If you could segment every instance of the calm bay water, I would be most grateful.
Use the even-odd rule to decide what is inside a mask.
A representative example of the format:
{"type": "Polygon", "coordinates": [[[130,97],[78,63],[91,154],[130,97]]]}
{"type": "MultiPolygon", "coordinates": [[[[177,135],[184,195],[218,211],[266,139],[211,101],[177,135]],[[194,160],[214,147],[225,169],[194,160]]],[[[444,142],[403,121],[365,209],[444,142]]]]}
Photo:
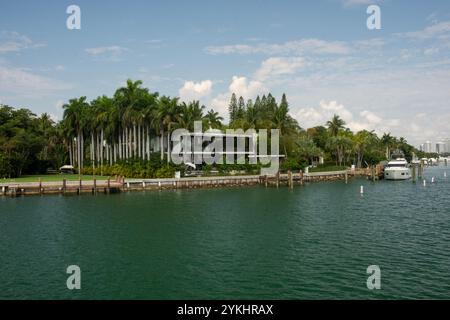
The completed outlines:
{"type": "Polygon", "coordinates": [[[17,198],[0,198],[0,298],[67,299],[286,299],[450,299],[450,178],[444,178],[444,170],[450,172],[450,168],[428,168],[426,175],[429,181],[426,188],[420,183],[355,180],[346,185],[342,182],[308,184],[290,191],[286,187],[274,188],[254,187],[235,189],[193,190],[125,193],[116,195],[52,196],[17,198]],[[82,271],[82,290],[70,292],[66,287],[67,265],[79,265],[82,271]],[[379,265],[381,269],[381,290],[369,291],[366,286],[368,265],[379,265]],[[365,196],[359,195],[360,185],[365,185],[365,196]],[[436,177],[436,184],[430,184],[431,175],[436,177]]]}

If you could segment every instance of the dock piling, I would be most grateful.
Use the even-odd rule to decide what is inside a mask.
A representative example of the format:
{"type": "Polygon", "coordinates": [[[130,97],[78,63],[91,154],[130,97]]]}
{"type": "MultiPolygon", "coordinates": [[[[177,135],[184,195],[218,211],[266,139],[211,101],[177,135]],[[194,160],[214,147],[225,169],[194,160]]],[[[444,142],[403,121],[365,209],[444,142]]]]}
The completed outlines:
{"type": "Polygon", "coordinates": [[[43,193],[42,182],[42,178],[39,178],[39,193],[42,194],[43,193]]]}
{"type": "Polygon", "coordinates": [[[289,182],[288,180],[289,188],[292,189],[293,189],[293,176],[292,171],[289,171],[288,174],[289,182]]]}

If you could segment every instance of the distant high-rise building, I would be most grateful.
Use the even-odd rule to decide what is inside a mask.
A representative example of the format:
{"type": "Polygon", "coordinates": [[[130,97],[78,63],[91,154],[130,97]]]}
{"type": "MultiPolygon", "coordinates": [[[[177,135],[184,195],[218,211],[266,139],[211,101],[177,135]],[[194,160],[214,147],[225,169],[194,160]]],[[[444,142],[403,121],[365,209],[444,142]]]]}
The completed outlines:
{"type": "Polygon", "coordinates": [[[445,153],[446,152],[445,143],[443,142],[437,142],[436,145],[436,153],[441,154],[445,153]]]}
{"type": "Polygon", "coordinates": [[[450,139],[446,139],[444,140],[445,146],[445,151],[446,153],[450,153],[450,139]]]}
{"type": "Polygon", "coordinates": [[[429,153],[433,152],[432,147],[432,143],[430,141],[426,141],[424,144],[424,149],[423,151],[427,153],[429,153]]]}

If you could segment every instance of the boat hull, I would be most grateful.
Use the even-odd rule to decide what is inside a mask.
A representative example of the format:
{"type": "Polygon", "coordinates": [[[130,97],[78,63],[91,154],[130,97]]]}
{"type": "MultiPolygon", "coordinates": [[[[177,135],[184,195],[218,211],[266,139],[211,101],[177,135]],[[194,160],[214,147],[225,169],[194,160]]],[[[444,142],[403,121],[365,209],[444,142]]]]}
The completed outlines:
{"type": "Polygon", "coordinates": [[[384,179],[389,180],[407,180],[411,179],[411,170],[408,168],[386,168],[384,172],[384,179]]]}

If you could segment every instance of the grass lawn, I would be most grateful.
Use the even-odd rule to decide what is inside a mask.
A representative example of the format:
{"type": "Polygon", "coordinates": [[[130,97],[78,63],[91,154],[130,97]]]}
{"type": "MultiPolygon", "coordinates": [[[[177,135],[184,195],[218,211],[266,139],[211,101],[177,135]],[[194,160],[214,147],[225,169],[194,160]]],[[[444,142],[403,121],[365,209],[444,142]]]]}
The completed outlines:
{"type": "Polygon", "coordinates": [[[316,172],[323,172],[342,171],[347,169],[347,167],[345,166],[327,165],[320,165],[315,168],[311,168],[310,167],[309,172],[313,173],[316,172]]]}
{"type": "MultiPolygon", "coordinates": [[[[42,182],[46,182],[61,181],[65,179],[68,181],[78,181],[79,177],[78,174],[53,174],[51,175],[41,175],[23,176],[19,178],[11,179],[0,179],[0,183],[19,182],[38,182],[40,177],[42,180],[42,182]]],[[[95,178],[98,180],[107,180],[109,177],[103,176],[81,175],[82,180],[92,180],[95,178]]]]}

